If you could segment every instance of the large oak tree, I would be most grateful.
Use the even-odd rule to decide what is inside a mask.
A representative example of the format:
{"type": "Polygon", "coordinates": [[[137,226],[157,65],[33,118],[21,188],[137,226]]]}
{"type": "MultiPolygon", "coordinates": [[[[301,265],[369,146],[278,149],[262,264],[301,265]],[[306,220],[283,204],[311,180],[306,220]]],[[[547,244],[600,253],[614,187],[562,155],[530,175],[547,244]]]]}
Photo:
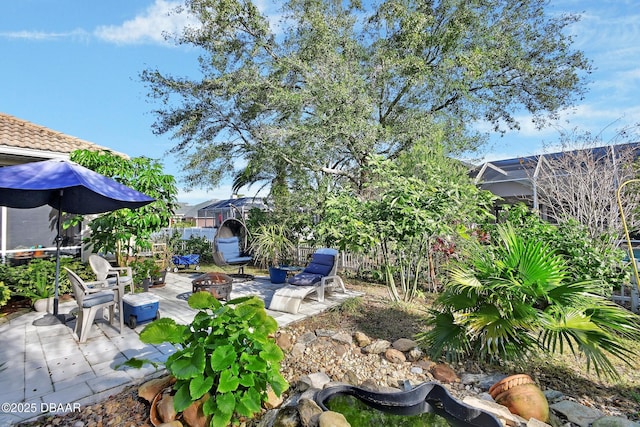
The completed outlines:
{"type": "Polygon", "coordinates": [[[366,165],[372,154],[393,160],[420,140],[443,144],[447,153],[472,149],[483,142],[483,135],[476,131],[478,122],[489,122],[497,132],[519,127],[514,113],[525,110],[541,121],[574,103],[582,95],[590,64],[580,51],[574,50],[566,28],[578,18],[571,15],[551,16],[545,12],[546,0],[390,0],[374,5],[353,1],[323,0],[290,0],[283,5],[278,25],[261,14],[255,2],[245,0],[187,0],[183,10],[194,14],[201,23],[176,36],[176,43],[200,48],[200,76],[173,76],[156,69],[147,69],[140,74],[158,105],[155,133],[171,135],[177,142],[172,151],[184,160],[187,182],[194,186],[214,187],[225,177],[234,177],[236,187],[261,181],[272,182],[272,188],[285,187],[296,181],[311,185],[309,178],[331,177],[357,189],[366,187],[366,165]]]}

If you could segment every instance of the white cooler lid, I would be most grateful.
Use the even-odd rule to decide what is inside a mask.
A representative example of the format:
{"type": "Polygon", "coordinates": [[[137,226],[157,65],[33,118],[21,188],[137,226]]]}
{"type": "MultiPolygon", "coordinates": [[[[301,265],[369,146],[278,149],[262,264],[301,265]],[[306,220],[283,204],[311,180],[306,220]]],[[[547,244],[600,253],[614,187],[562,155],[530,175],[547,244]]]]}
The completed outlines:
{"type": "Polygon", "coordinates": [[[127,303],[132,306],[139,306],[147,304],[155,303],[159,302],[159,298],[155,295],[151,293],[147,292],[132,294],[125,294],[123,297],[123,301],[127,303]]]}

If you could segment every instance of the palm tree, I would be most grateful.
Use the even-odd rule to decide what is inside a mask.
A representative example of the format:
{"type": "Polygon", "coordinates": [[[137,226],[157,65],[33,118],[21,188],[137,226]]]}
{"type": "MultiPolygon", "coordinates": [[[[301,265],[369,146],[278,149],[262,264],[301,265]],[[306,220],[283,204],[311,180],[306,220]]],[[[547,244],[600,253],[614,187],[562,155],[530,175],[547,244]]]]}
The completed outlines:
{"type": "Polygon", "coordinates": [[[602,374],[616,379],[618,375],[608,357],[613,356],[627,362],[635,353],[625,348],[622,339],[640,339],[639,317],[596,293],[600,283],[596,280],[576,282],[570,280],[567,263],[561,256],[554,253],[546,244],[519,235],[508,225],[498,227],[499,241],[497,246],[480,247],[472,254],[469,265],[454,267],[450,272],[450,279],[427,316],[427,322],[431,329],[417,336],[434,360],[443,357],[451,361],[473,358],[489,362],[511,361],[523,363],[538,352],[551,353],[568,349],[574,354],[580,353],[586,357],[588,369],[593,367],[598,377],[602,374]]]}

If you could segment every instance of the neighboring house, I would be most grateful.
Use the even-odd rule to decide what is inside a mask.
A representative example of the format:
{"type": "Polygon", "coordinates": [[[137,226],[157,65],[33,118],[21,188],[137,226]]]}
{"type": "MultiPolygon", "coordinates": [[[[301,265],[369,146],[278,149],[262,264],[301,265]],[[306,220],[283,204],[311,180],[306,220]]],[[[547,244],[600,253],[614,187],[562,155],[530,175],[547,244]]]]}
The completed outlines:
{"type": "MultiPolygon", "coordinates": [[[[0,113],[0,167],[5,166],[57,158],[69,158],[70,153],[78,149],[101,150],[109,149],[50,129],[4,113],[0,113]]],[[[42,246],[46,249],[55,250],[55,211],[50,207],[44,206],[33,209],[13,209],[4,207],[0,207],[0,254],[4,260],[22,249],[42,246]]],[[[63,244],[69,251],[77,250],[80,238],[80,228],[64,230],[63,244]]]]}
{"type": "MultiPolygon", "coordinates": [[[[501,198],[498,204],[514,204],[518,202],[523,202],[540,211],[545,218],[546,207],[539,201],[539,189],[536,183],[536,179],[543,164],[554,164],[554,160],[566,155],[565,151],[555,153],[513,158],[488,162],[476,167],[469,174],[481,188],[489,191],[501,198]]],[[[587,150],[586,152],[600,161],[609,163],[612,169],[616,169],[616,152],[632,149],[636,158],[640,156],[640,142],[614,145],[592,148],[583,150],[571,151],[572,154],[587,150]]],[[[615,193],[616,188],[612,188],[612,198],[615,193]]]]}
{"type": "Polygon", "coordinates": [[[197,215],[197,227],[218,227],[222,222],[228,218],[237,218],[246,221],[250,210],[256,208],[264,210],[268,208],[261,197],[236,197],[234,198],[216,201],[200,208],[197,215]]]}
{"type": "Polygon", "coordinates": [[[212,199],[195,205],[191,205],[187,203],[181,203],[179,209],[175,213],[171,221],[171,227],[176,223],[183,222],[189,223],[195,227],[214,227],[213,223],[209,220],[208,225],[206,219],[202,221],[198,218],[198,213],[201,209],[218,201],[218,199],[212,199]]]}
{"type": "Polygon", "coordinates": [[[243,220],[247,219],[250,209],[254,208],[265,209],[267,208],[262,198],[256,197],[231,197],[233,198],[221,200],[215,199],[203,202],[196,205],[191,205],[183,203],[174,215],[171,224],[173,225],[180,222],[187,222],[196,228],[217,228],[226,218],[238,218],[243,220]]]}

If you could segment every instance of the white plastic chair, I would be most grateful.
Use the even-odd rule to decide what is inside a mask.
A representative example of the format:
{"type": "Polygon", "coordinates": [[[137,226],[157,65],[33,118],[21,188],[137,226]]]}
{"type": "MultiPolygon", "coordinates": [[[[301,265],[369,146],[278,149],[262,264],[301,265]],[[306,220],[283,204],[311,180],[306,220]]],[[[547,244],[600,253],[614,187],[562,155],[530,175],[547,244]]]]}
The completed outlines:
{"type": "MultiPolygon", "coordinates": [[[[109,320],[111,325],[113,322],[114,314],[114,310],[117,300],[116,295],[117,289],[111,289],[106,281],[99,281],[85,282],[73,271],[65,267],[67,274],[72,286],[74,294],[78,307],[78,314],[74,331],[78,337],[80,343],[86,342],[89,329],[95,320],[96,314],[105,308],[109,308],[109,320]]],[[[120,333],[122,333],[123,322],[121,318],[120,327],[120,333]]]]}
{"type": "Polygon", "coordinates": [[[100,281],[106,280],[111,285],[117,284],[125,287],[128,285],[132,288],[133,278],[132,267],[114,267],[104,258],[93,253],[89,258],[89,263],[96,276],[97,280],[100,281]]]}

